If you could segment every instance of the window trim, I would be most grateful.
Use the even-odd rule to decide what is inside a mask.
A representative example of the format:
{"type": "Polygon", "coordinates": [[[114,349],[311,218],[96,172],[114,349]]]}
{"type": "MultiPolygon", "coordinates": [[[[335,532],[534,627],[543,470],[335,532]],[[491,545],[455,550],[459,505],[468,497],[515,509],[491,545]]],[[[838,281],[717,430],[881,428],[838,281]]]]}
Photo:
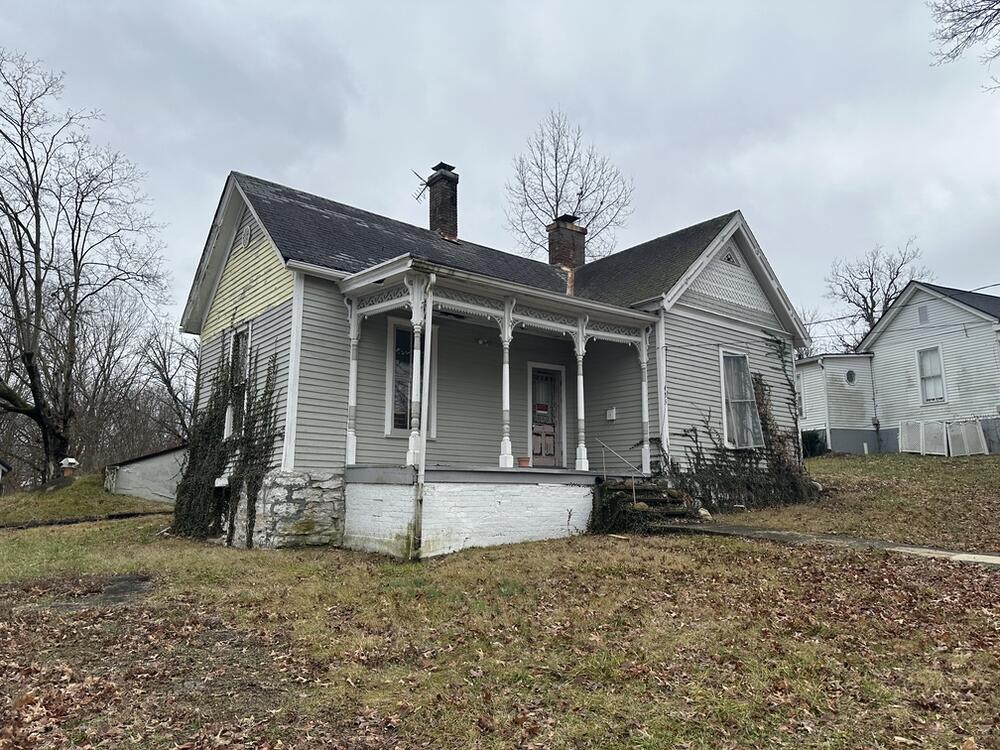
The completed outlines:
{"type": "MultiPolygon", "coordinates": [[[[750,450],[764,447],[763,443],[759,445],[739,447],[729,440],[728,431],[728,417],[726,405],[725,358],[727,356],[744,358],[746,362],[748,371],[751,375],[749,353],[745,351],[739,351],[719,346],[719,366],[721,403],[723,434],[723,441],[726,448],[732,450],[750,450]]],[[[757,415],[758,425],[762,428],[759,412],[756,402],[754,402],[754,408],[757,415]]]]}
{"type": "Polygon", "coordinates": [[[948,403],[948,390],[943,348],[940,344],[936,344],[930,346],[918,348],[915,352],[915,359],[918,391],[917,393],[921,407],[935,406],[948,403]],[[937,350],[940,365],[943,396],[941,399],[929,401],[925,399],[925,393],[923,384],[924,378],[921,372],[920,357],[921,353],[931,350],[937,350]]]}
{"type": "MultiPolygon", "coordinates": [[[[252,341],[252,321],[247,321],[242,324],[229,329],[225,349],[225,357],[231,366],[235,341],[238,335],[244,333],[246,334],[246,347],[244,369],[244,388],[243,397],[244,401],[243,408],[245,416],[247,402],[248,390],[245,386],[249,382],[252,341]]],[[[227,404],[224,425],[223,439],[227,439],[233,436],[233,421],[234,417],[232,403],[227,404]]]]}
{"type": "MultiPolygon", "coordinates": [[[[394,334],[396,328],[403,328],[412,332],[412,324],[409,319],[393,316],[386,316],[386,327],[384,429],[384,438],[405,439],[411,434],[409,429],[393,427],[393,392],[394,362],[394,334]]],[[[437,436],[438,348],[439,327],[435,324],[432,331],[431,342],[431,366],[429,396],[429,426],[428,439],[434,440],[437,436]]],[[[422,350],[422,357],[427,354],[422,350]]]]}
{"type": "Polygon", "coordinates": [[[800,369],[795,373],[797,405],[798,409],[798,417],[800,421],[806,420],[808,414],[805,390],[805,380],[804,375],[800,369]]]}

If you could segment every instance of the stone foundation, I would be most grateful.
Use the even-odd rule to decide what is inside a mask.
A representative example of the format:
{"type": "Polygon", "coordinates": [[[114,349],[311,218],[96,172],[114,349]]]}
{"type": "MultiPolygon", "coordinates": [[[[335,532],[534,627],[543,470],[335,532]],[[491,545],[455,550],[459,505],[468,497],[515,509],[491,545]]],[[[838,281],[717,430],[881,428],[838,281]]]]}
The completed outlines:
{"type": "MultiPolygon", "coordinates": [[[[253,539],[253,547],[268,548],[325,545],[339,546],[343,543],[345,508],[343,475],[336,473],[285,472],[276,470],[269,473],[265,478],[257,500],[253,539]]],[[[242,488],[235,518],[233,546],[246,547],[247,513],[246,489],[242,488]]]]}

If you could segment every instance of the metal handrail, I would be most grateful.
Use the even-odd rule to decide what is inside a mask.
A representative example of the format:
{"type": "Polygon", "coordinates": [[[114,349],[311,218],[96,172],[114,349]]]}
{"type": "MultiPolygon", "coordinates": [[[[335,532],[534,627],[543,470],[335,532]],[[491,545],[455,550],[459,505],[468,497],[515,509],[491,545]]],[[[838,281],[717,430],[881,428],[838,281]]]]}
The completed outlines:
{"type": "Polygon", "coordinates": [[[643,473],[641,469],[632,464],[619,453],[599,439],[595,440],[604,448],[610,451],[618,458],[627,465],[637,474],[642,475],[643,473]]]}

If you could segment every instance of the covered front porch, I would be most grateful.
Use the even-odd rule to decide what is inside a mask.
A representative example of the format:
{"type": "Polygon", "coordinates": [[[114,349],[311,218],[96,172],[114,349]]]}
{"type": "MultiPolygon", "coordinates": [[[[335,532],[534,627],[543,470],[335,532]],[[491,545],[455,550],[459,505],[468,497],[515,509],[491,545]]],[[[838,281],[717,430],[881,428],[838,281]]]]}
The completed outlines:
{"type": "Polygon", "coordinates": [[[536,291],[493,289],[446,277],[407,258],[401,268],[373,269],[340,282],[348,307],[350,349],[346,466],[413,466],[418,483],[427,471],[446,468],[524,473],[546,470],[579,474],[648,474],[652,467],[651,433],[665,423],[660,410],[661,355],[650,368],[651,353],[662,355],[662,331],[657,315],[584,301],[548,300],[536,291]]]}

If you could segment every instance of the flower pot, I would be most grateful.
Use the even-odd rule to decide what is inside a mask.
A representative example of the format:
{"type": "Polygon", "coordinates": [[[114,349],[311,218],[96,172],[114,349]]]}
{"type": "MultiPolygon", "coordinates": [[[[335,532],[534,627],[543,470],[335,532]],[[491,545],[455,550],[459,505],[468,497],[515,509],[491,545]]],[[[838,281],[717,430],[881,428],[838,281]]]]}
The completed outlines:
{"type": "Polygon", "coordinates": [[[529,468],[531,463],[530,457],[517,457],[517,466],[520,468],[529,468]]]}

